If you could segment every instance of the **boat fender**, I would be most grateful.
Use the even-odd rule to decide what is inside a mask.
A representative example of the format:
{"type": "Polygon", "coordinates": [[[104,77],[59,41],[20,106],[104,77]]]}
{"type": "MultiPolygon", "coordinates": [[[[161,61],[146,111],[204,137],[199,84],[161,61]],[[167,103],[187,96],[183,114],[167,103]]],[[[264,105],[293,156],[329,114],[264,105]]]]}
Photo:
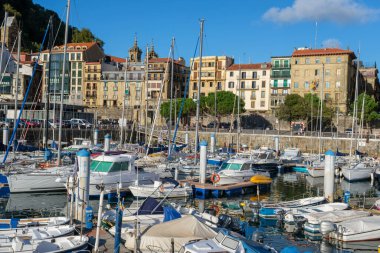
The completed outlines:
{"type": "Polygon", "coordinates": [[[213,173],[210,178],[211,182],[214,184],[218,183],[220,181],[220,177],[219,174],[215,173],[213,173]]]}
{"type": "Polygon", "coordinates": [[[216,224],[217,224],[219,220],[216,216],[206,213],[202,213],[201,216],[204,219],[211,222],[211,223],[216,224]]]}
{"type": "Polygon", "coordinates": [[[329,233],[337,230],[337,229],[336,225],[332,222],[328,221],[322,221],[320,225],[320,230],[321,234],[325,236],[329,234],[329,233]]]}

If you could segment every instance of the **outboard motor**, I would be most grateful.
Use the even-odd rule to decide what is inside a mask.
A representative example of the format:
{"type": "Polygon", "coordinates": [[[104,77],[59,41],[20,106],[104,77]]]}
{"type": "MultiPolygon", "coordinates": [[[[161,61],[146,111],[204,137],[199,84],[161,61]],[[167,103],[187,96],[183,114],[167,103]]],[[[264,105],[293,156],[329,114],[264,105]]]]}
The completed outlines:
{"type": "Polygon", "coordinates": [[[306,223],[307,219],[302,216],[297,216],[297,215],[293,218],[295,218],[295,229],[294,233],[296,233],[297,234],[302,232],[303,230],[304,224],[306,223]]]}
{"type": "Polygon", "coordinates": [[[224,228],[228,228],[232,222],[232,218],[229,216],[225,214],[220,214],[222,215],[219,215],[218,227],[224,228]]]}
{"type": "Polygon", "coordinates": [[[249,206],[252,210],[253,214],[253,220],[256,222],[258,222],[259,218],[259,211],[261,207],[261,204],[258,202],[253,202],[249,204],[249,206]]]}
{"type": "Polygon", "coordinates": [[[263,243],[264,241],[264,234],[262,232],[258,231],[257,231],[253,233],[252,236],[252,241],[258,242],[259,243],[263,243]]]}
{"type": "Polygon", "coordinates": [[[320,231],[324,238],[329,237],[329,235],[330,233],[335,231],[337,230],[337,226],[332,222],[328,221],[322,221],[320,225],[320,231]]]}
{"type": "Polygon", "coordinates": [[[285,216],[285,211],[282,209],[277,209],[276,212],[277,220],[277,224],[276,222],[277,227],[282,228],[283,228],[285,216]]]}

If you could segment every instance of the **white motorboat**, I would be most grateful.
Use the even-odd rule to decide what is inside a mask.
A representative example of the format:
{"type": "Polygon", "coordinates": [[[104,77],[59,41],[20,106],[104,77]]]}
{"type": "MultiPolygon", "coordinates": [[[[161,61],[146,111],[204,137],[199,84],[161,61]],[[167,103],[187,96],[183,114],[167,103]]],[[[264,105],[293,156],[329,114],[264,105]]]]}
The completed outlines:
{"type": "Polygon", "coordinates": [[[345,221],[356,219],[369,216],[371,215],[371,213],[366,211],[348,210],[341,210],[337,211],[331,211],[327,212],[315,213],[305,214],[304,217],[307,221],[304,225],[304,230],[310,233],[315,234],[320,233],[320,225],[322,221],[326,221],[336,223],[334,224],[339,223],[345,221]]]}
{"type": "Polygon", "coordinates": [[[218,185],[222,185],[238,183],[250,180],[251,177],[258,174],[262,174],[270,177],[269,173],[264,173],[258,172],[254,170],[255,166],[255,161],[250,159],[242,158],[234,158],[236,159],[231,159],[221,165],[221,167],[216,172],[219,176],[220,180],[214,184],[218,185]]]}
{"type": "Polygon", "coordinates": [[[370,216],[368,217],[364,217],[353,220],[344,221],[336,225],[332,222],[327,221],[321,222],[320,229],[323,236],[335,240],[346,242],[364,241],[375,240],[380,240],[380,216],[370,216]]]}
{"type": "Polygon", "coordinates": [[[90,187],[89,192],[90,196],[99,196],[100,192],[96,187],[97,185],[104,184],[105,188],[105,191],[111,191],[117,188],[117,186],[123,188],[127,188],[132,185],[136,184],[138,182],[139,185],[152,184],[159,179],[159,175],[150,172],[146,172],[142,170],[136,170],[134,163],[136,156],[131,154],[103,154],[98,156],[91,161],[90,170],[90,187]]]}
{"type": "Polygon", "coordinates": [[[8,238],[12,238],[22,236],[26,236],[33,240],[41,240],[59,237],[66,236],[74,234],[75,228],[74,226],[67,225],[63,225],[61,226],[56,226],[48,227],[50,226],[38,227],[30,227],[15,229],[3,230],[1,231],[0,244],[8,242],[8,238]]]}
{"type": "Polygon", "coordinates": [[[282,162],[284,164],[301,164],[303,161],[304,160],[302,156],[301,152],[299,148],[288,148],[286,149],[285,149],[283,154],[280,157],[280,162],[282,162]]]}
{"type": "Polygon", "coordinates": [[[364,163],[362,162],[355,165],[345,169],[342,171],[344,178],[349,181],[358,181],[363,180],[370,179],[372,174],[373,174],[376,169],[375,167],[367,163],[364,163]]]}
{"type": "Polygon", "coordinates": [[[52,226],[63,225],[69,222],[69,219],[65,217],[47,217],[45,218],[30,218],[18,219],[14,218],[10,219],[0,219],[0,231],[5,230],[27,227],[42,226],[52,226]]]}
{"type": "Polygon", "coordinates": [[[91,149],[93,147],[92,142],[91,140],[83,138],[74,138],[73,141],[73,145],[71,145],[67,147],[64,148],[65,151],[75,151],[75,152],[80,150],[81,149],[91,149]]]}
{"type": "Polygon", "coordinates": [[[155,181],[154,184],[146,185],[134,185],[129,187],[130,190],[134,197],[140,197],[145,198],[149,197],[158,198],[163,198],[167,196],[169,198],[188,197],[192,195],[192,187],[188,185],[181,187],[180,186],[176,187],[176,186],[170,183],[163,183],[160,181],[155,181]]]}
{"type": "Polygon", "coordinates": [[[65,187],[64,185],[68,176],[72,173],[74,169],[74,165],[66,165],[68,166],[47,167],[32,169],[15,171],[11,171],[8,175],[4,175],[7,177],[9,188],[11,193],[25,193],[42,192],[46,192],[65,191],[65,187]],[[56,182],[57,177],[63,178],[60,182],[56,182]]]}
{"type": "Polygon", "coordinates": [[[320,177],[324,177],[324,161],[318,162],[320,161],[315,161],[307,168],[308,172],[309,175],[314,178],[320,177]]]}
{"type": "Polygon", "coordinates": [[[84,236],[77,236],[61,237],[52,239],[40,240],[31,240],[30,238],[23,236],[19,237],[3,239],[7,241],[0,244],[0,252],[5,253],[42,253],[64,253],[73,252],[81,250],[86,250],[88,246],[88,237],[84,236]]]}
{"type": "Polygon", "coordinates": [[[246,239],[236,233],[227,231],[229,230],[223,230],[218,231],[220,232],[212,239],[205,239],[186,243],[179,252],[182,253],[205,253],[212,252],[235,253],[258,252],[263,253],[267,252],[269,253],[278,251],[268,246],[263,245],[246,239]]]}

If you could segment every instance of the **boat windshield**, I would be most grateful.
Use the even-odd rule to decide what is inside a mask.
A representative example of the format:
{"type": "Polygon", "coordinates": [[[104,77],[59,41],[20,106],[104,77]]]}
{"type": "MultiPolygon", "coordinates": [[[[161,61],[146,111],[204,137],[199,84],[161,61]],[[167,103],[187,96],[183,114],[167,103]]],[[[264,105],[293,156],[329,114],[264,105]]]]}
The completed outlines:
{"type": "Polygon", "coordinates": [[[226,247],[230,249],[234,250],[238,247],[239,243],[239,241],[227,236],[226,236],[224,240],[223,240],[221,244],[226,247]]]}
{"type": "Polygon", "coordinates": [[[220,232],[216,235],[215,240],[219,243],[223,240],[224,236],[225,235],[221,232],[220,232]]]}
{"type": "Polygon", "coordinates": [[[293,157],[297,157],[299,155],[298,152],[299,154],[298,150],[285,150],[284,155],[285,156],[293,157]]]}
{"type": "Polygon", "coordinates": [[[267,154],[265,153],[263,153],[259,155],[258,158],[261,159],[266,159],[267,158],[267,154]]]}
{"type": "Polygon", "coordinates": [[[90,170],[94,172],[109,172],[124,171],[128,170],[129,166],[129,162],[114,162],[96,161],[92,161],[91,163],[90,170]]]}
{"type": "Polygon", "coordinates": [[[225,163],[221,166],[220,170],[240,170],[242,165],[243,164],[231,163],[225,163]]]}

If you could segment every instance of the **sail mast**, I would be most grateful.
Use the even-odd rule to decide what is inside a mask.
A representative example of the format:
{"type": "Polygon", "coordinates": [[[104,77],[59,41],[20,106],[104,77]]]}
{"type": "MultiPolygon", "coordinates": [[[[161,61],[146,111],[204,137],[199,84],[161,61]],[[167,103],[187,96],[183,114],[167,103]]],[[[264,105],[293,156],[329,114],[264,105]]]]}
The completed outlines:
{"type": "MultiPolygon", "coordinates": [[[[16,75],[15,90],[15,99],[14,104],[15,102],[14,117],[14,124],[16,124],[17,118],[18,99],[19,80],[19,72],[20,60],[21,42],[21,36],[22,32],[20,31],[19,30],[17,40],[18,40],[17,59],[16,75]]],[[[13,158],[15,158],[17,146],[17,141],[14,145],[13,150],[13,158]]],[[[17,132],[16,130],[14,139],[17,140],[16,135],[17,137],[17,132]]]]}
{"type": "Polygon", "coordinates": [[[201,73],[202,67],[202,60],[203,40],[204,20],[205,19],[201,19],[200,22],[200,48],[199,71],[199,76],[197,94],[197,98],[196,117],[196,126],[195,145],[195,164],[197,164],[197,155],[199,139],[199,119],[200,109],[201,89],[201,79],[202,71],[201,73]]]}
{"type": "Polygon", "coordinates": [[[45,149],[45,151],[48,147],[48,139],[49,119],[50,99],[50,94],[51,64],[51,53],[53,45],[53,41],[54,37],[53,32],[53,22],[52,15],[49,20],[50,25],[49,30],[49,35],[48,46],[49,50],[48,67],[48,72],[46,89],[45,94],[46,94],[45,109],[45,129],[43,137],[43,145],[45,149]]]}
{"type": "Polygon", "coordinates": [[[320,95],[320,112],[319,129],[319,161],[321,161],[322,145],[321,139],[322,135],[322,129],[323,111],[323,86],[325,85],[324,82],[324,77],[325,73],[324,63],[322,63],[322,81],[320,95]]]}
{"type": "Polygon", "coordinates": [[[352,129],[351,133],[350,152],[350,157],[352,156],[352,152],[354,135],[356,123],[357,111],[358,88],[359,78],[359,71],[360,53],[360,49],[359,47],[358,57],[356,67],[356,76],[355,89],[354,106],[353,110],[352,129]]]}
{"type": "Polygon", "coordinates": [[[124,88],[123,101],[122,106],[123,104],[122,113],[122,120],[120,130],[120,146],[121,148],[124,143],[124,130],[125,112],[125,102],[126,98],[127,82],[127,72],[128,64],[127,57],[125,63],[124,80],[124,88]]]}
{"type": "Polygon", "coordinates": [[[170,91],[170,100],[169,119],[168,138],[168,157],[170,157],[172,148],[170,147],[172,146],[171,139],[172,118],[173,99],[173,88],[174,66],[174,42],[175,40],[173,36],[171,46],[171,72],[170,91]]]}
{"type": "Polygon", "coordinates": [[[59,126],[58,147],[58,165],[61,165],[61,161],[62,139],[62,130],[63,112],[63,108],[64,90],[65,82],[66,62],[67,45],[68,37],[69,20],[70,12],[70,0],[67,0],[67,5],[66,22],[65,27],[64,46],[63,61],[62,72],[61,93],[60,113],[59,118],[59,126]]]}
{"type": "Polygon", "coordinates": [[[8,12],[5,12],[3,23],[3,27],[4,29],[2,41],[1,46],[0,64],[0,75],[3,76],[3,72],[5,72],[5,70],[3,70],[3,56],[5,48],[5,44],[6,36],[7,26],[8,12]]]}

